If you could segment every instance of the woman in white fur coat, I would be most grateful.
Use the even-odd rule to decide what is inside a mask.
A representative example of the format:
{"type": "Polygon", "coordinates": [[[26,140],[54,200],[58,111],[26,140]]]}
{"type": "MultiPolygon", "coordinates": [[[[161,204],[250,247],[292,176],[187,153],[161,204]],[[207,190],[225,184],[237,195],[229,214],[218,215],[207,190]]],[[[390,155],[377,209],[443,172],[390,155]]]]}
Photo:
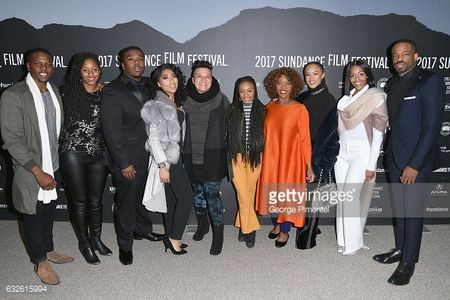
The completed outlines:
{"type": "Polygon", "coordinates": [[[164,213],[165,236],[163,240],[166,252],[169,248],[173,254],[178,255],[185,254],[187,245],[181,242],[183,233],[193,204],[193,195],[190,183],[181,160],[180,151],[183,142],[186,129],[185,117],[181,105],[185,98],[185,79],[180,69],[172,64],[164,64],[155,68],[150,77],[150,100],[142,107],[141,115],[146,124],[146,128],[149,138],[146,144],[146,148],[151,154],[148,177],[143,202],[147,209],[164,213]]]}

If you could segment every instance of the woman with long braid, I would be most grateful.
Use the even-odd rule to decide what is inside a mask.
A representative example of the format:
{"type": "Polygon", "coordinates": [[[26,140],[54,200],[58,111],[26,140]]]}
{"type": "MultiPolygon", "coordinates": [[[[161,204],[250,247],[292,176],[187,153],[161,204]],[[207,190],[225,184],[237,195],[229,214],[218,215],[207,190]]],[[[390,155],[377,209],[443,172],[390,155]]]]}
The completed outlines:
{"type": "Polygon", "coordinates": [[[104,148],[100,118],[100,91],[103,86],[99,81],[101,73],[100,64],[96,55],[92,53],[79,53],[73,57],[63,84],[60,90],[65,114],[65,119],[60,140],[60,157],[61,171],[65,188],[68,198],[70,214],[73,220],[79,241],[79,248],[86,261],[91,264],[99,264],[100,260],[96,254],[96,250],[102,255],[112,255],[112,251],[100,240],[102,225],[102,195],[107,176],[107,168],[103,163],[103,152],[104,148]]]}

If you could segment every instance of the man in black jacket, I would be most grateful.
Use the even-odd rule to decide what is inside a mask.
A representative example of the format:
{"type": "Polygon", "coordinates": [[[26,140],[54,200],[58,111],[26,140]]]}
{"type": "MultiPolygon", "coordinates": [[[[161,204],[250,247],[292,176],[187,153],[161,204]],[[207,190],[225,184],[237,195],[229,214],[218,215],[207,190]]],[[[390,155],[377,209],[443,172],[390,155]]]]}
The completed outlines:
{"type": "Polygon", "coordinates": [[[418,54],[416,45],[413,41],[404,39],[394,42],[391,49],[392,57],[392,62],[397,74],[387,82],[386,89],[391,135],[388,146],[388,161],[389,175],[392,185],[396,222],[395,235],[396,247],[389,252],[377,255],[372,258],[380,263],[387,264],[401,262],[387,282],[396,285],[407,285],[414,272],[415,265],[418,261],[423,227],[423,212],[425,201],[425,187],[431,176],[432,171],[438,167],[440,149],[438,142],[445,88],[442,76],[420,68],[417,65],[418,54]]]}
{"type": "Polygon", "coordinates": [[[145,238],[154,241],[162,241],[162,235],[152,233],[152,224],[148,212],[142,204],[142,200],[147,174],[149,154],[145,149],[145,143],[147,139],[144,122],[139,114],[143,105],[149,98],[149,92],[147,86],[147,79],[142,76],[145,68],[143,51],[139,47],[131,46],[120,50],[119,55],[122,72],[120,76],[105,87],[102,92],[101,109],[101,116],[103,132],[107,147],[111,155],[113,165],[112,169],[116,187],[115,218],[117,238],[119,249],[119,259],[123,265],[131,264],[133,260],[132,249],[133,239],[141,239],[145,238]]]}

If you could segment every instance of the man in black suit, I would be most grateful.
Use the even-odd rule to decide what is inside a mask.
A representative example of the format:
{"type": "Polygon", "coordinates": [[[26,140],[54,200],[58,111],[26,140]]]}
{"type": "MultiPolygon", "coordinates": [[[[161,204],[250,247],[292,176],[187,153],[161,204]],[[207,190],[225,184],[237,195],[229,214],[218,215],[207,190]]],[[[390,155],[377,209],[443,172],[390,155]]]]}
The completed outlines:
{"type": "Polygon", "coordinates": [[[396,219],[395,236],[396,247],[389,252],[377,255],[372,258],[378,262],[386,264],[401,262],[387,282],[396,285],[407,285],[414,272],[415,265],[418,261],[423,227],[423,212],[425,201],[426,184],[430,179],[432,171],[438,168],[440,148],[438,142],[445,89],[443,78],[438,74],[422,69],[416,65],[419,56],[415,42],[411,40],[403,39],[393,43],[391,49],[393,66],[398,74],[390,79],[386,86],[388,107],[391,135],[388,146],[388,167],[390,180],[392,184],[393,199],[396,219]]]}
{"type": "Polygon", "coordinates": [[[161,241],[163,235],[152,233],[152,224],[148,212],[142,204],[142,200],[147,174],[149,154],[145,149],[145,143],[148,137],[145,130],[145,125],[140,115],[141,108],[149,98],[149,92],[147,86],[147,78],[142,76],[145,68],[143,51],[139,47],[131,46],[120,50],[119,57],[122,72],[120,76],[105,87],[102,92],[101,111],[102,128],[107,147],[112,157],[113,173],[116,187],[115,218],[117,238],[119,249],[119,258],[122,264],[126,265],[131,264],[133,260],[132,249],[133,239],[141,239],[145,238],[154,241],[161,241]]]}

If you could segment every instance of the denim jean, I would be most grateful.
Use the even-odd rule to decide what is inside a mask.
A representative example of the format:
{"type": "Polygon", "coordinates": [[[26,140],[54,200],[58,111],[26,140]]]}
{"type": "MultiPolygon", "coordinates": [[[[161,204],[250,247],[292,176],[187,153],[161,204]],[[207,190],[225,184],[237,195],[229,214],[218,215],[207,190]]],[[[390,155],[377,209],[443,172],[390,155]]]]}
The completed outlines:
{"type": "Polygon", "coordinates": [[[194,204],[195,210],[197,214],[206,214],[207,210],[209,212],[212,222],[214,226],[219,226],[224,224],[224,216],[223,203],[220,196],[220,189],[221,181],[203,181],[198,183],[192,184],[192,187],[194,195],[194,204]]]}

